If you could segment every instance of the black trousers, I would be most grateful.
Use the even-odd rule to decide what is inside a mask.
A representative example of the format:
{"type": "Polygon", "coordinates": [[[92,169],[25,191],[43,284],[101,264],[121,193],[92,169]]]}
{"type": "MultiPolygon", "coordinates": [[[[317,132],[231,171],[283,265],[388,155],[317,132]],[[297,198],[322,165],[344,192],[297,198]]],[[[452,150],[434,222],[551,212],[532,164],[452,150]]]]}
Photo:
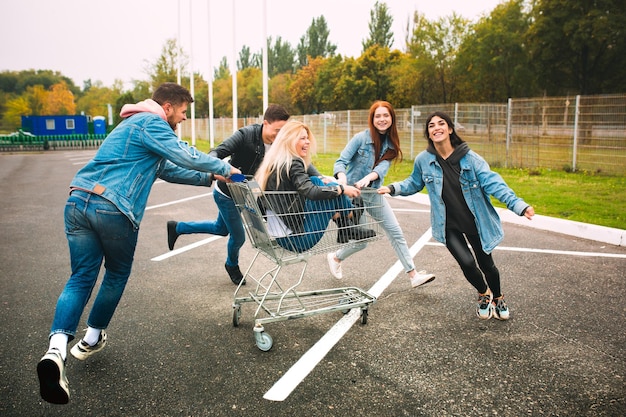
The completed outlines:
{"type": "Polygon", "coordinates": [[[468,235],[456,230],[448,229],[446,232],[446,246],[461,268],[464,275],[468,282],[480,293],[485,293],[488,287],[492,291],[494,298],[501,296],[500,275],[491,255],[487,254],[483,251],[479,235],[468,235]],[[473,254],[468,245],[468,241],[473,250],[473,254]]]}

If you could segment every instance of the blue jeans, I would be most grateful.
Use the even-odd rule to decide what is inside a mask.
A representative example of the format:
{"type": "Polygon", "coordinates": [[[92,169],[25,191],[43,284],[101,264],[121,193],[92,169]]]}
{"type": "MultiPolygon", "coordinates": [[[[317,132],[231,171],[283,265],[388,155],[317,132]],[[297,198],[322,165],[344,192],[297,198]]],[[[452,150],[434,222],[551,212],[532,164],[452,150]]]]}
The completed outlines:
{"type": "Polygon", "coordinates": [[[213,221],[178,222],[176,229],[177,233],[184,234],[205,233],[222,236],[230,236],[227,245],[227,255],[226,264],[233,267],[239,265],[239,256],[240,250],[244,243],[246,238],[245,231],[240,214],[233,200],[220,192],[215,188],[213,192],[214,199],[219,211],[217,219],[213,221]]]}
{"type": "MultiPolygon", "coordinates": [[[[345,210],[353,207],[349,198],[343,194],[337,197],[329,200],[306,200],[304,210],[306,214],[302,214],[303,218],[303,232],[294,234],[287,237],[277,238],[276,240],[279,245],[291,251],[300,253],[310,249],[317,244],[324,234],[332,217],[339,211],[345,212],[345,210]]],[[[311,181],[318,186],[324,186],[322,180],[316,177],[311,177],[311,181]]],[[[334,182],[325,185],[336,185],[334,182]]]]}
{"type": "MultiPolygon", "coordinates": [[[[392,246],[404,268],[405,272],[409,272],[415,268],[411,254],[402,230],[396,217],[391,207],[386,199],[380,195],[373,193],[362,193],[362,195],[367,211],[371,217],[380,222],[392,246]]],[[[367,244],[363,242],[355,242],[354,244],[345,247],[337,251],[336,256],[339,260],[344,260],[355,253],[365,248],[367,244]]]]}
{"type": "Polygon", "coordinates": [[[131,271],[138,235],[138,231],[127,217],[119,211],[115,205],[100,196],[79,190],[73,190],[68,198],[65,208],[65,231],[69,246],[71,265],[71,275],[58,299],[50,334],[61,333],[67,334],[70,340],[74,339],[80,318],[96,283],[103,260],[105,267],[105,274],[87,321],[88,326],[99,329],[107,328],[121,298],[131,271]]]}

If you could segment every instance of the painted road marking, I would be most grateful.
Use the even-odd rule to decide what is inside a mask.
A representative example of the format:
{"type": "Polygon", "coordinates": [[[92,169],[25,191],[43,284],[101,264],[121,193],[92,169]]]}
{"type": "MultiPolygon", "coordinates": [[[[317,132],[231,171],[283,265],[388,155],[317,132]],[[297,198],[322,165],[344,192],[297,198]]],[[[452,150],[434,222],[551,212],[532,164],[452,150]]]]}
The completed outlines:
{"type": "MultiPolygon", "coordinates": [[[[354,308],[340,320],[289,369],[265,394],[263,398],[273,401],[284,401],[292,392],[347,332],[360,317],[360,309],[354,308]]],[[[394,280],[403,269],[401,262],[398,260],[374,285],[368,292],[372,295],[378,298],[382,293],[394,280]]],[[[409,250],[414,258],[417,254],[431,238],[431,229],[428,229],[422,236],[409,250]]]]}

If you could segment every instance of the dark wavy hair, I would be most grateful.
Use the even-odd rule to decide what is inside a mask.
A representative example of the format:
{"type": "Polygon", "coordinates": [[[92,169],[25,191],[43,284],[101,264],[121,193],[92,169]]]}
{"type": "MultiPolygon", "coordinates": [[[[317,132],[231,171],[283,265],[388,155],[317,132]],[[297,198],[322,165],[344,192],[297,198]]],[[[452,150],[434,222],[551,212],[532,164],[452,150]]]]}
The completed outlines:
{"type": "Polygon", "coordinates": [[[428,126],[433,117],[437,116],[446,121],[449,127],[452,128],[452,132],[450,135],[451,144],[455,149],[459,144],[464,143],[464,140],[459,137],[457,133],[453,122],[449,115],[443,112],[439,111],[435,111],[427,116],[425,124],[424,133],[425,139],[427,139],[430,145],[434,145],[429,135],[429,131],[428,126]]]}
{"type": "Polygon", "coordinates": [[[195,102],[189,91],[184,87],[178,84],[171,82],[167,82],[160,85],[154,92],[151,98],[160,105],[164,105],[167,101],[174,106],[179,106],[184,103],[188,103],[189,104],[195,102]]]}

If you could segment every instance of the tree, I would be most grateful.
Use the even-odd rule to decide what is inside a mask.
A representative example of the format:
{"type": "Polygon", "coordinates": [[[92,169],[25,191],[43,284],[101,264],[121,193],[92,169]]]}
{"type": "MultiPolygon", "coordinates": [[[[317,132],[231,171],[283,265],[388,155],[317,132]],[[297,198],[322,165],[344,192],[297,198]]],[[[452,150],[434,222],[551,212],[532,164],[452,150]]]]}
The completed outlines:
{"type": "Polygon", "coordinates": [[[237,63],[238,70],[242,70],[248,68],[254,67],[259,68],[261,67],[261,58],[259,54],[252,54],[248,46],[244,45],[239,53],[239,59],[237,63]]]}
{"type": "Polygon", "coordinates": [[[268,40],[268,74],[270,78],[282,73],[294,73],[295,53],[289,42],[283,42],[282,37],[278,36],[273,46],[271,36],[268,40]]]}
{"type": "Polygon", "coordinates": [[[280,104],[286,108],[288,112],[292,113],[295,111],[295,107],[292,102],[290,92],[290,87],[293,80],[293,75],[289,72],[283,72],[270,78],[268,88],[269,86],[268,98],[270,103],[275,103],[280,104]]]}
{"type": "Polygon", "coordinates": [[[393,44],[393,33],[391,29],[393,22],[393,18],[389,13],[389,9],[385,3],[380,3],[377,1],[370,13],[370,21],[368,25],[369,29],[369,38],[362,42],[363,52],[365,52],[370,46],[377,45],[384,47],[391,48],[393,44]]]}
{"type": "Polygon", "coordinates": [[[121,93],[121,91],[107,87],[104,87],[99,81],[96,84],[91,86],[77,101],[76,108],[78,112],[83,112],[87,115],[94,116],[108,116],[108,104],[113,105],[121,93]]]}
{"type": "Polygon", "coordinates": [[[305,35],[301,36],[297,51],[297,55],[299,66],[303,67],[308,64],[309,58],[325,57],[334,56],[337,46],[333,44],[328,40],[329,32],[325,18],[322,15],[317,18],[313,18],[312,22],[305,35]]]}
{"type": "Polygon", "coordinates": [[[497,102],[505,101],[511,97],[529,96],[534,90],[534,78],[529,67],[528,53],[524,41],[530,24],[529,15],[523,11],[524,0],[510,0],[500,4],[486,17],[481,18],[473,27],[473,31],[462,41],[455,64],[455,71],[463,85],[463,96],[465,100],[497,102]]]}
{"type": "Polygon", "coordinates": [[[157,58],[156,62],[151,64],[147,63],[145,70],[149,77],[151,86],[153,90],[163,83],[166,82],[175,82],[177,79],[179,60],[180,58],[180,68],[181,74],[185,73],[188,60],[182,49],[178,47],[176,39],[167,39],[162,49],[161,55],[157,58]]]}
{"type": "Polygon", "coordinates": [[[623,75],[626,62],[626,38],[623,31],[626,26],[626,10],[622,0],[571,1],[567,0],[537,0],[532,10],[533,23],[529,29],[528,38],[531,60],[535,67],[540,85],[548,94],[563,94],[567,93],[594,94],[618,91],[623,91],[626,86],[626,79],[623,75]]]}
{"type": "Polygon", "coordinates": [[[61,82],[52,86],[45,96],[45,105],[43,111],[45,115],[72,115],[76,113],[76,106],[73,95],[64,82],[61,82]]]}
{"type": "Polygon", "coordinates": [[[296,108],[303,114],[320,112],[320,104],[317,99],[316,90],[317,73],[322,64],[325,59],[321,57],[310,59],[308,64],[298,70],[290,87],[291,100],[296,108]]]}
{"type": "Polygon", "coordinates": [[[254,67],[250,67],[238,72],[237,77],[238,86],[242,87],[237,89],[238,97],[238,114],[243,117],[255,117],[263,113],[262,90],[262,72],[260,68],[254,67]]]}
{"type": "Polygon", "coordinates": [[[446,103],[451,102],[458,98],[457,77],[453,72],[454,63],[462,40],[466,37],[470,27],[470,22],[454,13],[450,16],[441,18],[433,22],[429,22],[426,18],[415,11],[414,18],[414,27],[412,36],[408,46],[409,53],[416,58],[422,67],[422,79],[426,80],[430,77],[434,77],[435,83],[427,88],[433,88],[433,95],[427,99],[427,102],[436,103],[446,103]]]}
{"type": "Polygon", "coordinates": [[[131,92],[126,92],[118,97],[116,101],[114,106],[113,117],[113,121],[114,127],[122,121],[120,114],[121,108],[126,104],[131,104],[137,102],[131,92]]]}
{"type": "Polygon", "coordinates": [[[230,75],[230,70],[226,56],[223,56],[218,66],[215,70],[213,79],[215,80],[219,80],[229,78],[231,74],[230,75]]]}
{"type": "Polygon", "coordinates": [[[21,116],[25,116],[32,115],[32,112],[30,108],[30,104],[26,96],[22,95],[9,100],[6,103],[6,109],[4,113],[2,118],[2,122],[3,126],[13,129],[18,129],[21,125],[21,116]]]}

